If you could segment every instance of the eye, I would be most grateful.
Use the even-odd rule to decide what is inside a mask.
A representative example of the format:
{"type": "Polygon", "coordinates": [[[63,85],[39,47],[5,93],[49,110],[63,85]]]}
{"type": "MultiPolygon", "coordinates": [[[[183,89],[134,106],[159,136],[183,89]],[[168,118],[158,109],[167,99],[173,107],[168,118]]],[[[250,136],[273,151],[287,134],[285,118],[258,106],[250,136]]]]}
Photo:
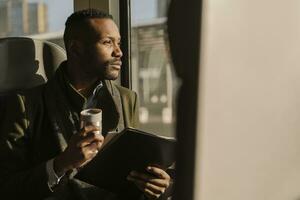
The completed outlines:
{"type": "Polygon", "coordinates": [[[113,40],[107,39],[103,41],[103,44],[108,45],[112,45],[112,41],[113,40]]]}

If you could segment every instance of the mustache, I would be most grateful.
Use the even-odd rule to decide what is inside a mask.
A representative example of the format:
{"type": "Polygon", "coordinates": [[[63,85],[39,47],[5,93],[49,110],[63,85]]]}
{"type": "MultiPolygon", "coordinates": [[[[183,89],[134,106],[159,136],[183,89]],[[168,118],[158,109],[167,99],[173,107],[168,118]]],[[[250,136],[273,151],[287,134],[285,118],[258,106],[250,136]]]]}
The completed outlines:
{"type": "Polygon", "coordinates": [[[115,58],[113,60],[112,58],[109,62],[109,64],[120,64],[121,66],[122,62],[121,59],[115,58]]]}

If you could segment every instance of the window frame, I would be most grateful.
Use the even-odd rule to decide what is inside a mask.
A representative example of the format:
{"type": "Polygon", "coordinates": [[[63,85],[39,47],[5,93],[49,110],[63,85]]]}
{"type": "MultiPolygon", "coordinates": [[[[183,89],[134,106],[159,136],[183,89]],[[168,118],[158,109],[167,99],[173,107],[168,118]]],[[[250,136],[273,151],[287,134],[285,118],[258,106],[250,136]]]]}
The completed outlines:
{"type": "Polygon", "coordinates": [[[121,85],[130,89],[132,89],[132,80],[131,59],[131,0],[119,0],[119,13],[120,19],[119,17],[120,27],[120,33],[122,37],[121,48],[123,53],[122,62],[123,67],[121,69],[121,85]]]}

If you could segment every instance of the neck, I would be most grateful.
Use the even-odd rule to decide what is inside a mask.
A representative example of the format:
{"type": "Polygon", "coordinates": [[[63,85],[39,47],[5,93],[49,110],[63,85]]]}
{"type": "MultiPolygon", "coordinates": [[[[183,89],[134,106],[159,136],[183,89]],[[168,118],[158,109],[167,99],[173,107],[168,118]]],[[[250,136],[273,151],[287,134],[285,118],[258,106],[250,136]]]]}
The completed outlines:
{"type": "Polygon", "coordinates": [[[88,97],[92,92],[95,87],[98,80],[98,77],[89,75],[85,72],[82,69],[77,63],[73,63],[68,61],[67,64],[67,73],[69,80],[75,89],[81,94],[86,97],[88,97]]]}

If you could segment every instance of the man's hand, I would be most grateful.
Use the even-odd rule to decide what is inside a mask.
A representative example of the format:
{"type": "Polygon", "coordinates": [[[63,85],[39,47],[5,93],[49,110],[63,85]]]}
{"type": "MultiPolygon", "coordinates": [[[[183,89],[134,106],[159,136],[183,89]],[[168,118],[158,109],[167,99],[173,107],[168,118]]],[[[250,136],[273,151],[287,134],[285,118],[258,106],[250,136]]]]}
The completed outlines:
{"type": "Polygon", "coordinates": [[[169,186],[170,182],[170,176],[163,170],[157,167],[152,166],[148,166],[146,170],[150,173],[149,174],[141,173],[135,172],[137,171],[133,171],[128,175],[127,179],[130,181],[134,182],[137,187],[141,190],[148,199],[156,199],[160,197],[165,191],[169,186]]]}
{"type": "Polygon", "coordinates": [[[70,140],[68,145],[64,152],[63,152],[54,159],[54,169],[57,175],[60,176],[67,172],[69,170],[81,167],[90,161],[95,157],[104,141],[104,137],[100,134],[93,132],[100,130],[94,126],[87,126],[78,133],[73,135],[70,140]]]}

